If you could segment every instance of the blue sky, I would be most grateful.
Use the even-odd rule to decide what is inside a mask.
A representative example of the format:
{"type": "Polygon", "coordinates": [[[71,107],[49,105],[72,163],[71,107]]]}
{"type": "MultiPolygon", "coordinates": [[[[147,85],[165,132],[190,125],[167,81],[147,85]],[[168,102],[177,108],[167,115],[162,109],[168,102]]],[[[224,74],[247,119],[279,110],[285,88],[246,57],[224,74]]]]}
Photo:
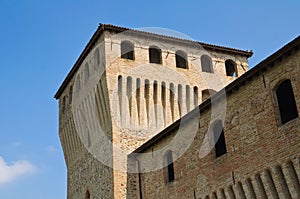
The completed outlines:
{"type": "Polygon", "coordinates": [[[56,91],[100,22],[113,24],[132,28],[155,27],[167,28],[181,32],[192,38],[203,42],[227,46],[254,51],[254,56],[249,60],[250,68],[274,52],[299,34],[300,1],[287,1],[279,3],[272,1],[172,1],[101,1],[91,0],[79,1],[55,0],[51,1],[29,0],[25,1],[9,0],[0,0],[0,22],[1,26],[0,37],[1,70],[0,127],[0,199],[32,198],[55,199],[66,198],[66,169],[58,136],[58,113],[57,102],[53,97],[56,91]]]}

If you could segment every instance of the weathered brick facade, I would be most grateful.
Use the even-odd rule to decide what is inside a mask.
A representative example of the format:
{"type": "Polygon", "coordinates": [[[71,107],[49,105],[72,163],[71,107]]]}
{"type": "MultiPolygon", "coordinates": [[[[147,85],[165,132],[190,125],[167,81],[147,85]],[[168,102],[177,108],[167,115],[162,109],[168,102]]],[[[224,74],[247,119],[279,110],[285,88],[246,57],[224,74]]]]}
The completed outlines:
{"type": "MultiPolygon", "coordinates": [[[[56,94],[54,98],[59,99],[59,132],[68,171],[68,199],[87,198],[130,198],[132,193],[137,194],[138,188],[128,187],[127,164],[127,155],[142,145],[162,130],[171,125],[181,117],[196,107],[211,94],[221,89],[248,71],[248,59],[252,54],[252,52],[207,44],[119,27],[101,24],[85,48],[56,94]],[[133,47],[133,60],[122,58],[122,42],[129,42],[133,47]],[[154,46],[160,49],[161,64],[150,63],[149,49],[154,46]],[[177,55],[179,50],[186,54],[186,68],[177,67],[177,55]],[[200,60],[203,55],[209,55],[210,72],[204,72],[203,66],[205,62],[200,60]],[[228,62],[232,63],[236,77],[232,73],[227,67],[228,62]]],[[[239,120],[237,124],[233,123],[232,128],[237,132],[237,125],[241,126],[239,120]]],[[[236,106],[230,102],[228,108],[236,106]]],[[[194,164],[190,164],[188,168],[193,168],[194,164]]],[[[262,93],[261,100],[265,99],[262,93]]],[[[136,186],[133,182],[129,185],[136,186]]],[[[137,182],[132,175],[133,181],[137,182]]],[[[258,110],[260,105],[256,104],[258,110]]],[[[175,171],[178,176],[178,170],[175,171]]],[[[143,178],[147,178],[146,174],[143,178]]]]}
{"type": "MultiPolygon", "coordinates": [[[[206,199],[227,198],[231,199],[238,198],[300,198],[300,186],[299,182],[300,172],[300,121],[298,116],[287,123],[282,124],[279,112],[277,98],[275,91],[278,85],[285,80],[290,80],[294,94],[297,110],[300,110],[300,37],[298,37],[226,87],[226,115],[224,125],[224,132],[226,143],[227,153],[219,157],[215,156],[215,148],[202,158],[199,153],[207,132],[212,133],[209,126],[216,119],[211,117],[211,101],[207,100],[194,110],[183,117],[184,125],[179,126],[180,122],[173,124],[136,150],[130,157],[128,164],[141,170],[142,174],[129,174],[128,179],[129,184],[128,198],[163,198],[199,198],[206,199]],[[198,130],[191,144],[183,155],[179,156],[180,146],[173,151],[175,181],[166,182],[166,167],[150,172],[143,173],[143,169],[150,166],[163,165],[163,158],[154,152],[160,149],[163,154],[169,150],[168,146],[178,133],[186,134],[186,138],[190,136],[191,128],[196,123],[200,124],[198,130]],[[152,159],[144,155],[148,152],[153,154],[152,159]],[[201,116],[195,115],[200,110],[201,116]]],[[[222,102],[222,95],[220,91],[212,100],[217,104],[222,102]]]]}

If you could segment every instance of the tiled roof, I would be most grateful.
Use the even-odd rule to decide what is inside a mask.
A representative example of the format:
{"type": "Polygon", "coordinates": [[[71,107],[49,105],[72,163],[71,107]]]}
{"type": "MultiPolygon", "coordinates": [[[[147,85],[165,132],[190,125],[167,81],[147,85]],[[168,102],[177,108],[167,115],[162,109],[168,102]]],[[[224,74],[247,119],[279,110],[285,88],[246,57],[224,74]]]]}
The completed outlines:
{"type": "Polygon", "coordinates": [[[182,42],[188,45],[193,45],[197,46],[201,45],[204,49],[208,50],[225,52],[226,53],[238,54],[243,56],[250,57],[253,55],[253,51],[247,51],[221,46],[209,44],[191,40],[183,39],[165,35],[137,30],[132,29],[123,27],[121,27],[109,24],[99,24],[98,28],[97,29],[79,57],[70,71],[60,87],[54,97],[57,99],[59,98],[69,82],[73,76],[79,68],[81,64],[92,49],[94,45],[105,30],[115,32],[123,32],[127,31],[134,34],[135,33],[141,35],[147,35],[145,36],[174,40],[180,42],[182,42]]]}

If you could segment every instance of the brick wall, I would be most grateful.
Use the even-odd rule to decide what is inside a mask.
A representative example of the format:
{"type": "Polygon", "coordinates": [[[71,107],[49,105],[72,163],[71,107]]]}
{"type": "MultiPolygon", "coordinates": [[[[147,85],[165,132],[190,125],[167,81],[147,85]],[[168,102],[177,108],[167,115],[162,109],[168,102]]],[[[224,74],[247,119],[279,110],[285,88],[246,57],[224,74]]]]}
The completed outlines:
{"type": "MultiPolygon", "coordinates": [[[[142,193],[144,198],[226,198],[262,198],[300,198],[300,192],[299,180],[300,174],[300,132],[299,128],[300,120],[297,118],[281,126],[274,89],[279,82],[285,79],[290,79],[292,84],[298,110],[300,110],[300,51],[296,50],[290,55],[276,62],[266,70],[249,79],[243,86],[227,95],[226,108],[226,116],[224,128],[227,149],[227,153],[220,157],[216,158],[213,150],[203,158],[199,158],[199,151],[212,119],[210,110],[205,110],[199,118],[194,118],[189,121],[199,120],[200,127],[190,147],[182,156],[177,157],[178,149],[173,154],[176,159],[174,163],[175,175],[175,182],[165,182],[164,168],[141,174],[142,193]]],[[[163,148],[162,153],[166,152],[165,147],[173,140],[177,130],[172,133],[148,147],[144,152],[154,153],[153,159],[146,157],[142,154],[138,156],[142,169],[150,165],[163,164],[163,159],[155,159],[155,151],[163,148]]],[[[137,183],[129,185],[129,198],[139,198],[138,188],[135,192],[130,186],[138,187],[138,174],[129,174],[128,181],[137,183]]],[[[180,127],[180,131],[188,133],[191,125],[187,124],[180,127]]],[[[131,159],[129,163],[136,169],[135,160],[131,159]]]]}

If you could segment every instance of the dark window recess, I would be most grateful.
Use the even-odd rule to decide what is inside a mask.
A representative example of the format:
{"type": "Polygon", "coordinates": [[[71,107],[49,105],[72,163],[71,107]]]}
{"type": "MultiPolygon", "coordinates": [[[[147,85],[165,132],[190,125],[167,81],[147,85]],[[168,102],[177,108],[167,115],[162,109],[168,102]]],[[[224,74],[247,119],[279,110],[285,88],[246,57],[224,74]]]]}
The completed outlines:
{"type": "Polygon", "coordinates": [[[215,156],[218,157],[219,157],[227,153],[226,144],[223,128],[222,122],[220,121],[219,121],[213,126],[213,130],[215,145],[215,156]]]}
{"type": "Polygon", "coordinates": [[[280,115],[282,125],[283,124],[293,119],[298,117],[298,113],[297,109],[294,95],[292,87],[291,82],[290,80],[285,80],[277,87],[276,92],[277,99],[280,115]]]}
{"type": "Polygon", "coordinates": [[[201,64],[202,72],[214,73],[213,72],[212,62],[211,58],[207,55],[202,55],[201,58],[201,64]]]}
{"type": "Polygon", "coordinates": [[[179,68],[187,69],[188,68],[187,57],[186,53],[182,51],[177,51],[175,55],[176,61],[176,67],[179,68]]]}
{"type": "Polygon", "coordinates": [[[91,197],[90,198],[90,193],[91,192],[87,191],[86,190],[85,199],[90,199],[91,197]]]}
{"type": "Polygon", "coordinates": [[[174,181],[175,178],[174,173],[174,167],[172,153],[170,150],[167,154],[167,158],[166,156],[167,160],[167,182],[171,182],[174,181]]]}
{"type": "Polygon", "coordinates": [[[125,41],[121,43],[121,58],[132,60],[134,60],[134,45],[131,43],[127,41],[125,41]]]}
{"type": "Polygon", "coordinates": [[[234,61],[230,60],[227,60],[225,61],[226,75],[229,76],[237,77],[236,67],[236,63],[234,61]]]}
{"type": "Polygon", "coordinates": [[[162,64],[161,51],[159,48],[154,47],[150,47],[149,50],[149,59],[150,63],[162,64]]]}

